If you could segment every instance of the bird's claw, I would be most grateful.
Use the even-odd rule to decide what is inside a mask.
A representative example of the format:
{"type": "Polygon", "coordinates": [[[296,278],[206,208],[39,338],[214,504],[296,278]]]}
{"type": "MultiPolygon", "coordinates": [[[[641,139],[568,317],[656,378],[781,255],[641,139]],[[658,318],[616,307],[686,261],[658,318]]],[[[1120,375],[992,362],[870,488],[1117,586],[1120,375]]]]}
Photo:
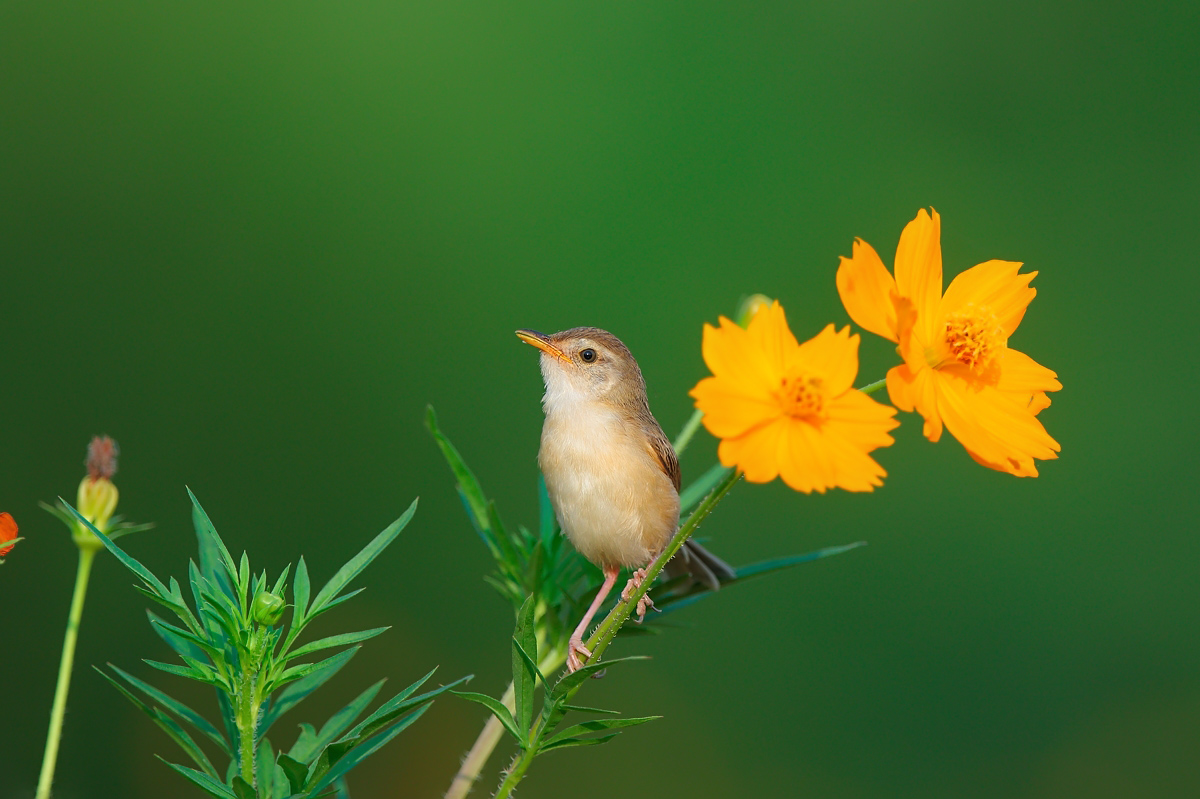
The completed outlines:
{"type": "MultiPolygon", "coordinates": [[[[639,568],[633,572],[630,579],[623,590],[621,596],[622,601],[629,601],[633,593],[640,588],[646,578],[647,573],[645,568],[639,568]]],[[[637,623],[641,624],[648,610],[652,609],[658,611],[653,601],[648,594],[644,594],[638,600],[636,605],[637,623]]]]}
{"type": "Polygon", "coordinates": [[[583,644],[581,636],[573,636],[569,641],[567,661],[568,672],[572,673],[581,668],[584,664],[584,659],[590,659],[593,653],[583,644]],[[582,654],[583,659],[579,658],[582,654]]]}

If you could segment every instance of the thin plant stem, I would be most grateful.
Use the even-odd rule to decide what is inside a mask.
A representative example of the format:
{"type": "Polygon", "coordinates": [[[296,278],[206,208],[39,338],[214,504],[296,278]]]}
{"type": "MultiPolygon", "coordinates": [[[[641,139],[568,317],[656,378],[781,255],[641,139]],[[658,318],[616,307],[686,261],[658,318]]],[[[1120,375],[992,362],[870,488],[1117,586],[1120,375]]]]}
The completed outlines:
{"type": "MultiPolygon", "coordinates": [[[[679,529],[666,548],[647,569],[646,576],[638,588],[630,593],[629,598],[620,600],[588,640],[586,646],[593,652],[588,662],[593,661],[599,657],[615,637],[617,632],[633,611],[639,599],[647,592],[662,569],[688,538],[741,477],[740,471],[732,470],[700,504],[679,529]]],[[[508,799],[525,774],[537,753],[537,744],[545,733],[545,715],[537,720],[530,734],[531,745],[522,751],[506,774],[493,799],[508,799]]],[[[583,685],[578,685],[567,693],[564,701],[569,701],[583,685]]]]}
{"type": "Polygon", "coordinates": [[[886,378],[884,378],[866,385],[859,389],[858,390],[866,394],[871,394],[877,391],[886,385],[886,378]]]}
{"type": "Polygon", "coordinates": [[[67,623],[55,695],[52,708],[43,762],[35,799],[49,799],[53,780],[62,732],[66,703],[68,695],[79,628],[92,564],[97,550],[93,548],[81,546],[79,550],[79,558],[75,586],[67,623]]]}
{"type": "MultiPolygon", "coordinates": [[[[493,714],[488,719],[470,751],[469,751],[444,798],[445,799],[464,799],[477,781],[484,766],[504,734],[503,726],[493,714]]],[[[556,671],[565,661],[565,656],[560,649],[556,648],[538,663],[538,669],[544,673],[556,671]]],[[[511,682],[500,700],[510,711],[515,711],[515,687],[511,682]]]]}
{"type": "Polygon", "coordinates": [[[673,444],[677,457],[681,455],[690,442],[699,428],[704,414],[697,408],[689,419],[673,444]]]}

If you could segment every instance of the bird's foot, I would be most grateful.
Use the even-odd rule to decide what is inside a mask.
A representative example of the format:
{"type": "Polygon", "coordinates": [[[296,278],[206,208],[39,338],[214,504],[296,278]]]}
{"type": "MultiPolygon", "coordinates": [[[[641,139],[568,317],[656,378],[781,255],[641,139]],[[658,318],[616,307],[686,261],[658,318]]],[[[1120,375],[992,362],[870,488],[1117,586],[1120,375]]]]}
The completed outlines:
{"type": "MultiPolygon", "coordinates": [[[[630,579],[621,594],[622,601],[628,601],[636,590],[640,588],[647,576],[646,569],[641,568],[634,571],[630,579]]],[[[637,616],[637,623],[642,623],[648,610],[659,610],[647,593],[638,600],[636,608],[637,616]]]]}
{"type": "Polygon", "coordinates": [[[569,673],[573,673],[582,667],[585,659],[590,659],[593,653],[583,644],[582,637],[577,634],[571,637],[568,647],[567,666],[569,673]]]}

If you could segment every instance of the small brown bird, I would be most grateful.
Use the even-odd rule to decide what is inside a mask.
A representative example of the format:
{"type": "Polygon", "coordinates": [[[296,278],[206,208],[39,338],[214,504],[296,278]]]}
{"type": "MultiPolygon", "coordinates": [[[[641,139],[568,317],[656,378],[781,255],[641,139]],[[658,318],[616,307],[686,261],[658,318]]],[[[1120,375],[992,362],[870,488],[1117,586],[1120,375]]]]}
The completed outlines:
{"type": "MultiPolygon", "coordinates": [[[[626,597],[645,580],[645,567],[661,553],[679,527],[681,475],[676,453],[649,409],[644,378],[630,350],[611,333],[597,328],[580,327],[549,335],[530,330],[516,330],[517,337],[541,350],[540,364],[546,389],[543,401],[545,415],[538,460],[560,526],[580,553],[601,569],[606,579],[569,641],[567,669],[576,671],[590,655],[582,636],[624,567],[636,569],[621,596],[626,597]]],[[[734,578],[732,568],[690,540],[670,567],[671,574],[688,573],[711,589],[719,589],[720,577],[734,578]]],[[[639,621],[653,604],[647,595],[638,604],[639,621]]]]}

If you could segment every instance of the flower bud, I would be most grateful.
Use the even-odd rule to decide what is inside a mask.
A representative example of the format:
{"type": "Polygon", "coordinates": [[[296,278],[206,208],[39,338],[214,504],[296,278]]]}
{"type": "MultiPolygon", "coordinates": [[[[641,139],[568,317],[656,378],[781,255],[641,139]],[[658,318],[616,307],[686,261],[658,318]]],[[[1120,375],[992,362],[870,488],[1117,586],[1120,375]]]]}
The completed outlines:
{"type": "MultiPolygon", "coordinates": [[[[118,501],[118,489],[107,477],[94,478],[84,477],[79,486],[77,501],[77,507],[80,513],[100,531],[106,533],[118,501]]],[[[73,534],[76,545],[100,548],[101,544],[92,532],[79,523],[73,534]]]]}
{"type": "Polygon", "coordinates": [[[739,326],[745,328],[761,308],[771,306],[772,299],[762,294],[755,294],[743,299],[739,306],[736,316],[736,321],[739,326]]]}
{"type": "Polygon", "coordinates": [[[285,601],[280,597],[269,592],[263,591],[256,596],[252,606],[252,615],[255,621],[268,626],[272,626],[279,622],[286,607],[285,601]]]}

